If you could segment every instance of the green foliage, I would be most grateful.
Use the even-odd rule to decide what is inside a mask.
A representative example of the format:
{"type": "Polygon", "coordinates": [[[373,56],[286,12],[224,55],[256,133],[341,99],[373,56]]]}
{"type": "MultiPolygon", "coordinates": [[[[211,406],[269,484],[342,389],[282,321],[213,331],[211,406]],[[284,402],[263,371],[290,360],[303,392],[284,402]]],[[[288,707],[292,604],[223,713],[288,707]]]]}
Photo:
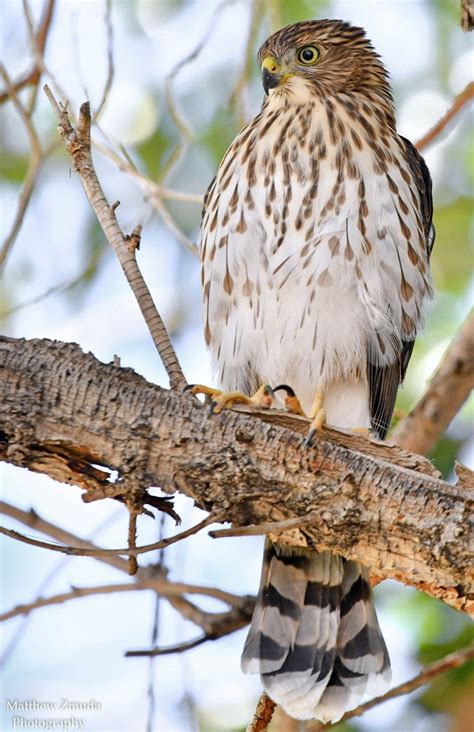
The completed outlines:
{"type": "Polygon", "coordinates": [[[4,150],[0,156],[0,181],[4,180],[13,183],[21,184],[23,182],[28,166],[29,159],[28,156],[20,155],[4,150]]]}

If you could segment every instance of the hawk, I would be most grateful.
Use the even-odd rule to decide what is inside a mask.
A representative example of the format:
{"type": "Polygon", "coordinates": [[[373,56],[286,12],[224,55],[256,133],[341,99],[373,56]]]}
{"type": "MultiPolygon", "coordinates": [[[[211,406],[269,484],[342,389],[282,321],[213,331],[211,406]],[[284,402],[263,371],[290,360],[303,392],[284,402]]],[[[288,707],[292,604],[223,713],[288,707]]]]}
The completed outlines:
{"type": "MultiPolygon", "coordinates": [[[[423,322],[423,305],[432,295],[429,258],[433,242],[431,181],[428,169],[412,144],[397,133],[388,74],[363,29],[335,19],[295,23],[269,36],[258,52],[265,96],[261,110],[231,143],[205,196],[201,228],[201,244],[204,332],[224,394],[215,398],[216,412],[231,401],[269,402],[274,394],[269,385],[281,385],[313,419],[309,438],[325,421],[339,428],[374,430],[383,440],[389,427],[398,387],[403,380],[417,334],[423,322]]],[[[379,693],[390,681],[390,661],[375,613],[367,567],[327,551],[319,552],[266,541],[259,596],[242,656],[243,671],[259,674],[269,696],[295,718],[336,721],[366,693],[379,693]]]]}

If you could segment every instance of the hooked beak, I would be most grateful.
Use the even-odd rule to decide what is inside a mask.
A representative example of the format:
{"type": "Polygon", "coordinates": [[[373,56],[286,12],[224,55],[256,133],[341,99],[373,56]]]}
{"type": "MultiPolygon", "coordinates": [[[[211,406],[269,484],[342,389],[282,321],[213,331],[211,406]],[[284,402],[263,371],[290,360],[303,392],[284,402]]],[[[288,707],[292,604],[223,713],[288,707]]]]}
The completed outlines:
{"type": "Polygon", "coordinates": [[[262,76],[262,82],[265,93],[268,96],[270,89],[277,87],[280,83],[282,76],[276,59],[271,56],[266,56],[263,61],[261,66],[262,76]]]}

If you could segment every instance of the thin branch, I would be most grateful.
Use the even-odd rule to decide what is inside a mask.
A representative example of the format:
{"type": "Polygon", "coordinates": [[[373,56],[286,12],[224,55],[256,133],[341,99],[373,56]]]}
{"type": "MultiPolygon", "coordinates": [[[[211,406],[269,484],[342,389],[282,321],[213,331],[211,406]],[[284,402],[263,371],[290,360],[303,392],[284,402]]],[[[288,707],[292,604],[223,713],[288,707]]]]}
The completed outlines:
{"type": "Polygon", "coordinates": [[[22,615],[27,615],[37,609],[59,604],[72,600],[88,596],[135,591],[149,590],[154,589],[145,585],[134,583],[125,583],[123,584],[114,584],[91,587],[72,587],[69,592],[60,593],[47,598],[40,597],[30,603],[20,604],[0,615],[0,623],[15,617],[22,615]]]}
{"type": "Polygon", "coordinates": [[[264,691],[258,701],[257,706],[252,719],[246,729],[246,732],[266,732],[271,721],[276,705],[264,691]]]}
{"type": "MultiPolygon", "coordinates": [[[[218,517],[210,515],[194,526],[169,538],[139,547],[133,545],[133,539],[131,542],[129,537],[130,544],[127,548],[115,549],[91,548],[87,549],[83,547],[73,546],[62,546],[25,536],[14,530],[9,529],[0,526],[0,533],[9,537],[30,545],[73,556],[79,556],[94,557],[127,555],[133,557],[149,552],[159,550],[169,546],[194,534],[210,524],[215,523],[218,517]]],[[[137,513],[130,512],[136,516],[137,513]]]]}
{"type": "Polygon", "coordinates": [[[127,651],[124,655],[127,657],[150,657],[180,653],[190,650],[210,640],[215,640],[207,635],[202,635],[195,639],[181,643],[162,648],[155,648],[147,650],[135,650],[127,651]]]}
{"type": "Polygon", "coordinates": [[[231,0],[226,0],[216,7],[211,17],[211,21],[204,35],[192,51],[185,57],[170,71],[165,80],[165,97],[169,112],[172,119],[179,132],[180,138],[174,148],[167,162],[163,168],[159,177],[160,182],[163,182],[170,174],[175,166],[182,157],[189,143],[193,138],[193,132],[184,117],[174,96],[173,82],[184,67],[196,59],[200,54],[217,26],[217,17],[229,3],[231,0]]]}
{"type": "Polygon", "coordinates": [[[123,157],[110,147],[113,143],[97,123],[96,126],[107,141],[107,145],[103,144],[96,139],[92,140],[94,146],[106,157],[113,161],[119,170],[126,173],[137,181],[145,194],[151,197],[155,196],[165,200],[166,199],[182,202],[194,203],[202,206],[203,200],[203,195],[166,188],[152,180],[139,170],[131,158],[124,146],[120,146],[123,157]]]}
{"type": "MultiPolygon", "coordinates": [[[[44,55],[54,13],[55,5],[55,0],[47,0],[44,6],[42,16],[38,29],[34,34],[34,40],[33,47],[36,55],[40,54],[44,55]]],[[[35,63],[29,72],[27,72],[18,79],[13,82],[13,87],[16,93],[29,86],[38,86],[41,76],[42,71],[41,66],[35,63]]],[[[6,89],[0,93],[0,104],[6,102],[11,96],[11,89],[6,89]]],[[[24,5],[25,14],[28,22],[28,14],[25,9],[25,3],[24,5]]]]}
{"type": "Polygon", "coordinates": [[[5,67],[0,63],[0,74],[5,82],[8,94],[19,114],[29,138],[30,142],[31,152],[27,170],[23,183],[16,211],[10,231],[4,239],[0,253],[0,269],[4,266],[8,256],[19,232],[41,168],[45,160],[55,147],[51,146],[43,152],[36,130],[29,114],[17,95],[17,91],[9,76],[5,67]]]}
{"type": "Polygon", "coordinates": [[[428,683],[438,676],[463,665],[474,658],[474,644],[469,647],[456,651],[433,663],[427,666],[416,676],[410,680],[367,702],[346,713],[337,723],[331,724],[312,723],[307,725],[308,731],[315,732],[318,730],[326,730],[331,729],[351,718],[360,716],[369,710],[385,702],[397,697],[407,694],[428,683]]]}
{"type": "Polygon", "coordinates": [[[164,188],[140,172],[124,148],[121,148],[124,157],[119,156],[115,151],[93,139],[94,146],[104,155],[113,161],[121,171],[125,172],[137,181],[140,187],[144,192],[146,197],[150,200],[165,224],[170,229],[189,252],[195,256],[199,256],[199,252],[197,247],[178,225],[164,204],[162,199],[168,199],[181,202],[196,203],[202,205],[203,195],[177,191],[164,188]]]}
{"type": "Polygon", "coordinates": [[[277,534],[286,530],[306,526],[316,522],[320,516],[316,511],[304,517],[297,517],[274,522],[268,522],[256,525],[252,525],[233,528],[214,530],[207,533],[213,538],[219,538],[230,537],[267,535],[273,533],[277,534]]]}
{"type": "Polygon", "coordinates": [[[114,35],[112,19],[112,0],[105,0],[105,23],[107,38],[107,73],[106,80],[99,104],[94,114],[94,122],[98,120],[105,109],[113,82],[115,72],[113,46],[114,40],[114,35]]]}
{"type": "Polygon", "coordinates": [[[95,171],[91,154],[90,124],[91,126],[90,106],[87,102],[81,105],[79,119],[76,130],[72,127],[66,107],[58,105],[49,87],[45,85],[45,91],[58,118],[60,135],[71,157],[75,169],[78,173],[87,197],[107,239],[117,255],[123,271],[132,289],[164,366],[168,374],[172,388],[182,388],[187,384],[165,327],[136,261],[135,251],[131,249],[119,225],[113,208],[108,204],[95,171]]]}
{"type": "Polygon", "coordinates": [[[459,411],[474,387],[474,311],[466,320],[449,346],[440,364],[431,379],[425,393],[409,414],[395,428],[390,439],[403,448],[426,456],[436,444],[452,420],[459,411]]]}
{"type": "Polygon", "coordinates": [[[102,247],[94,250],[86,266],[76,275],[48,288],[34,297],[23,301],[4,311],[0,311],[0,318],[7,318],[19,311],[40,303],[52,296],[56,294],[62,294],[72,289],[81,283],[87,275],[91,273],[98,264],[106,249],[102,247]]]}
{"type": "Polygon", "coordinates": [[[470,81],[467,85],[455,98],[451,106],[445,114],[416,144],[417,149],[421,151],[438,138],[445,129],[450,123],[462,110],[466,104],[474,98],[474,82],[470,81]]]}
{"type": "Polygon", "coordinates": [[[31,120],[18,96],[14,86],[4,65],[0,63],[0,73],[6,85],[7,91],[12,101],[20,116],[30,141],[30,145],[33,158],[37,159],[40,158],[42,153],[41,146],[37,132],[31,120]]]}
{"type": "MultiPolygon", "coordinates": [[[[217,638],[244,627],[249,623],[253,610],[255,598],[248,596],[241,596],[226,592],[218,588],[209,587],[178,582],[172,582],[157,574],[155,564],[147,567],[141,567],[135,577],[137,584],[161,594],[175,610],[189,620],[202,628],[208,637],[217,638]],[[184,595],[200,595],[218,600],[230,606],[230,610],[222,613],[211,613],[203,611],[184,597],[184,595]]],[[[43,519],[33,510],[25,511],[0,500],[0,512],[65,544],[81,545],[85,548],[98,548],[91,542],[74,535],[43,519]]],[[[97,560],[107,564],[128,575],[128,561],[116,556],[95,556],[97,560]]]]}
{"type": "Polygon", "coordinates": [[[239,118],[241,126],[245,124],[247,116],[243,106],[245,88],[250,78],[252,68],[254,61],[254,48],[259,26],[263,13],[263,0],[253,0],[250,16],[250,20],[246,44],[244,52],[244,59],[241,71],[233,88],[229,98],[228,104],[238,107],[239,113],[239,118]]]}

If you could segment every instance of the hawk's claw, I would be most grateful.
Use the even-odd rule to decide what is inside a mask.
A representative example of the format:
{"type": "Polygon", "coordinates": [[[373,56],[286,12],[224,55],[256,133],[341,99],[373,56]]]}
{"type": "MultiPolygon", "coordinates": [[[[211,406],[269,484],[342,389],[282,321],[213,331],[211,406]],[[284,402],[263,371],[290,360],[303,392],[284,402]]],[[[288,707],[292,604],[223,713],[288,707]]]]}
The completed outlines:
{"type": "Polygon", "coordinates": [[[306,416],[294,391],[291,387],[285,384],[281,384],[274,388],[272,392],[276,392],[280,390],[286,391],[285,406],[289,412],[303,416],[306,416]]]}

